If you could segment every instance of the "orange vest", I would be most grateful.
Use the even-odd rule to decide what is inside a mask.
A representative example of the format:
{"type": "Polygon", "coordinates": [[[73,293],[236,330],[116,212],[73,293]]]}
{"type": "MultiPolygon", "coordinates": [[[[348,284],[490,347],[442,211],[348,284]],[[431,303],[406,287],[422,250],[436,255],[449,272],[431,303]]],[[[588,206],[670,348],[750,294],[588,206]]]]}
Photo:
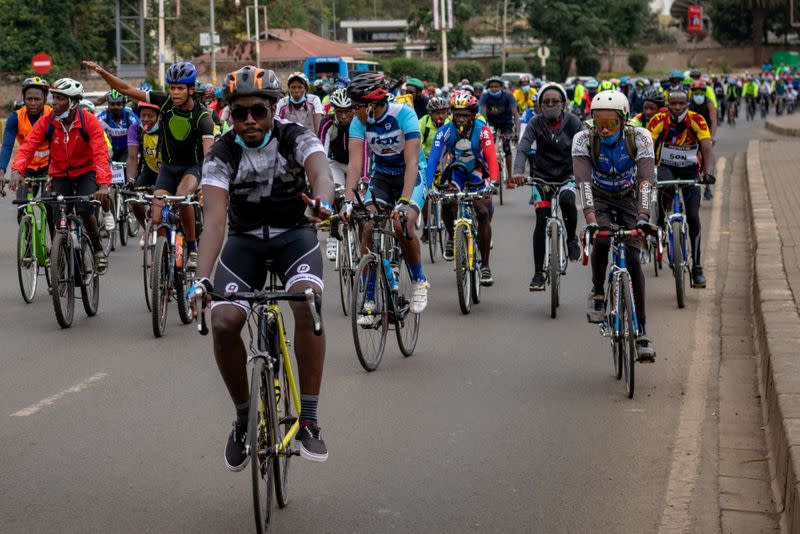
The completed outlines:
{"type": "MultiPolygon", "coordinates": [[[[29,134],[33,126],[30,121],[27,111],[27,107],[25,106],[17,110],[18,126],[18,132],[16,138],[18,144],[22,145],[26,136],[29,134]]],[[[27,167],[36,171],[49,165],[49,143],[45,140],[36,150],[33,158],[27,167]]],[[[45,104],[42,114],[40,119],[52,111],[51,107],[45,104]]]]}

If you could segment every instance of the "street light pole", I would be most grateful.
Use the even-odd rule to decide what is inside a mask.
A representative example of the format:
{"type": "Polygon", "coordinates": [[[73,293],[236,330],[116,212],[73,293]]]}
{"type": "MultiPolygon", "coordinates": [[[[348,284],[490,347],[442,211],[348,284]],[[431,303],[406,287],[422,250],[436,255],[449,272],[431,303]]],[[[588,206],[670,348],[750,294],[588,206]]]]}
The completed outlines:
{"type": "Polygon", "coordinates": [[[210,8],[211,46],[211,74],[212,84],[216,86],[217,80],[217,73],[216,64],[215,45],[214,38],[216,33],[215,30],[215,0],[210,0],[210,8]]]}
{"type": "Polygon", "coordinates": [[[440,11],[441,15],[440,19],[442,51],[443,77],[443,84],[445,85],[449,84],[448,67],[447,31],[447,18],[445,14],[445,6],[446,8],[445,0],[441,0],[440,4],[441,6],[440,11]]]}
{"type": "Polygon", "coordinates": [[[260,54],[260,50],[259,11],[258,0],[254,0],[255,38],[255,43],[256,67],[260,68],[260,60],[261,62],[260,54]]]}
{"type": "Polygon", "coordinates": [[[506,52],[507,30],[507,22],[508,0],[503,0],[503,16],[502,39],[501,62],[501,69],[503,73],[506,71],[506,52]]]}
{"type": "Polygon", "coordinates": [[[165,87],[165,39],[164,16],[164,0],[159,0],[158,17],[158,67],[159,83],[161,87],[165,87]]]}

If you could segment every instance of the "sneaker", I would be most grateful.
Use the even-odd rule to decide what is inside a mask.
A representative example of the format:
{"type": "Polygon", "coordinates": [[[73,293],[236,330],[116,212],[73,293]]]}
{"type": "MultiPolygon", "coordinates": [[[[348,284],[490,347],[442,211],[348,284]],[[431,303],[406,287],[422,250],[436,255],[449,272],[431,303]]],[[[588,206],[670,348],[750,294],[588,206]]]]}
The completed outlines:
{"type": "Polygon", "coordinates": [[[326,256],[329,261],[335,261],[337,252],[338,244],[338,240],[334,238],[329,236],[326,241],[326,256]]]}
{"type": "Polygon", "coordinates": [[[425,230],[424,228],[420,239],[422,243],[426,243],[426,245],[429,241],[429,232],[427,228],[425,230]]]}
{"type": "Polygon", "coordinates": [[[712,200],[713,197],[713,193],[710,186],[706,185],[704,189],[704,199],[708,201],[712,200]]]}
{"type": "Polygon", "coordinates": [[[324,441],[321,437],[319,426],[315,423],[303,423],[300,428],[296,436],[296,440],[300,443],[300,456],[308,460],[319,462],[325,462],[328,458],[328,452],[324,441]]]}
{"type": "Polygon", "coordinates": [[[108,265],[108,258],[102,250],[99,250],[94,253],[95,261],[96,266],[98,274],[103,274],[107,271],[108,265]]]}
{"type": "Polygon", "coordinates": [[[195,251],[191,251],[188,255],[186,265],[186,271],[196,271],[198,264],[198,253],[195,251]]]}
{"type": "Polygon", "coordinates": [[[430,284],[425,280],[417,280],[413,282],[412,295],[410,309],[412,313],[419,314],[423,312],[427,305],[427,297],[430,284]]]}
{"type": "Polygon", "coordinates": [[[485,265],[480,267],[480,282],[482,286],[492,286],[494,282],[490,268],[488,265],[485,265]]]}
{"type": "Polygon", "coordinates": [[[443,258],[447,261],[452,261],[454,258],[454,242],[452,238],[448,238],[445,245],[443,253],[443,258]]]}
{"type": "Polygon", "coordinates": [[[587,309],[587,318],[589,323],[601,323],[605,318],[604,299],[604,295],[595,293],[594,291],[591,291],[588,298],[587,309]]]}
{"type": "Polygon", "coordinates": [[[529,291],[544,291],[546,283],[546,277],[544,272],[540,271],[540,272],[535,273],[534,277],[533,277],[529,286],[529,291]]]}
{"type": "Polygon", "coordinates": [[[144,249],[145,242],[144,239],[144,235],[143,235],[140,237],[139,244],[140,249],[144,249]]]}
{"type": "Polygon", "coordinates": [[[371,300],[366,300],[363,305],[361,313],[357,319],[357,324],[360,326],[373,326],[377,319],[376,310],[377,312],[377,306],[375,301],[371,300]]]}
{"type": "Polygon", "coordinates": [[[692,287],[697,288],[706,288],[707,283],[703,273],[703,268],[697,265],[692,268],[692,287]]]}
{"type": "Polygon", "coordinates": [[[580,260],[581,256],[581,248],[577,236],[567,242],[568,253],[569,259],[574,262],[580,260]]]}
{"type": "Polygon", "coordinates": [[[644,333],[636,338],[637,358],[638,361],[644,363],[654,363],[656,354],[652,342],[644,333]]]}
{"type": "Polygon", "coordinates": [[[106,231],[110,233],[115,230],[116,224],[113,214],[110,212],[103,212],[102,216],[103,220],[103,225],[106,231]]]}
{"type": "Polygon", "coordinates": [[[225,466],[230,470],[236,472],[243,470],[247,465],[250,458],[246,448],[247,438],[247,432],[243,425],[241,426],[234,422],[233,428],[227,440],[224,455],[225,466]]]}

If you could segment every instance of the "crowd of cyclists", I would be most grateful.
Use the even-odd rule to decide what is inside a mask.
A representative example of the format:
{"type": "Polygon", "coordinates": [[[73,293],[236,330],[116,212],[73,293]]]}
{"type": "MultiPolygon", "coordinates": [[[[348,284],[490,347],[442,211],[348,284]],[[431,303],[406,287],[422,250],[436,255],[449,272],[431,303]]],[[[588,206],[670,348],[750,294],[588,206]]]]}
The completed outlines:
{"type": "MultiPolygon", "coordinates": [[[[533,264],[529,291],[545,290],[545,224],[554,194],[558,197],[571,262],[585,254],[579,237],[615,225],[655,236],[674,197],[670,188],[657,188],[657,181],[672,178],[696,181],[681,188],[691,242],[691,279],[693,287],[706,287],[701,260],[700,198],[713,199],[714,142],[723,124],[734,126],[743,102],[750,121],[757,112],[791,113],[797,108],[800,76],[788,68],[734,76],[675,71],[663,79],[627,78],[600,80],[578,76],[563,85],[525,76],[511,80],[498,76],[439,87],[409,76],[395,81],[373,71],[345,79],[311,81],[298,71],[281,80],[272,70],[246,66],[228,74],[220,88],[199,81],[195,66],[179,61],[167,69],[165,91],[129,84],[89,60],[83,64],[107,82],[110,91],[97,101],[88,101],[81,82],[66,77],[51,84],[41,77],[27,78],[22,85],[20,106],[7,118],[0,158],[0,183],[25,200],[30,177],[50,176],[47,194],[85,197],[75,205],[93,245],[98,273],[109,270],[109,258],[99,239],[116,228],[109,204],[112,162],[125,164],[128,188],[153,193],[152,204],[131,206],[141,227],[161,222],[164,195],[202,197],[202,235],[192,205],[179,208],[192,284],[186,296],[201,295],[210,303],[214,356],[235,408],[235,419],[225,447],[225,463],[230,470],[242,470],[249,460],[246,445],[249,400],[244,329],[246,304],[212,298],[213,290],[233,292],[262,289],[272,268],[287,291],[324,290],[324,259],[335,260],[338,244],[333,231],[320,242],[319,228],[333,216],[346,223],[359,206],[356,191],[365,186],[364,204],[370,212],[389,211],[411,276],[410,312],[419,315],[427,308],[430,286],[422,263],[421,244],[431,239],[423,219],[441,191],[480,191],[474,200],[481,286],[495,284],[490,262],[498,189],[522,187],[530,176],[559,186],[557,190],[531,185],[533,264]],[[101,202],[97,210],[88,197],[101,202]]],[[[325,336],[314,336],[312,315],[304,303],[292,303],[301,399],[299,445],[302,457],[321,462],[329,456],[317,420],[325,354],[325,336]]],[[[657,353],[647,333],[645,278],[642,267],[647,241],[631,238],[628,262],[638,319],[636,346],[640,362],[654,362],[657,353]]],[[[602,322],[610,239],[596,238],[590,254],[592,281],[586,309],[589,322],[602,322]]],[[[366,329],[376,321],[375,280],[371,281],[356,323],[366,329]]],[[[453,260],[455,204],[441,205],[446,234],[445,259],[453,260]]],[[[368,220],[361,227],[360,254],[372,245],[373,223],[368,220]]]]}

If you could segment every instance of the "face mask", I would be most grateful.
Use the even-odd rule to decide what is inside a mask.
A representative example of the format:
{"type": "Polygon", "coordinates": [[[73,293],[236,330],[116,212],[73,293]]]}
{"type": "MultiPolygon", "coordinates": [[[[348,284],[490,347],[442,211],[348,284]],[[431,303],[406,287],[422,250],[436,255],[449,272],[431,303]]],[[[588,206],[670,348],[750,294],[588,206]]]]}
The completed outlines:
{"type": "Polygon", "coordinates": [[[525,94],[526,93],[530,91],[530,85],[525,85],[523,87],[522,85],[522,90],[525,94]]]}
{"type": "Polygon", "coordinates": [[[297,105],[300,104],[301,104],[305,101],[306,97],[304,94],[300,99],[296,99],[292,96],[290,94],[289,98],[290,102],[297,105]]]}
{"type": "Polygon", "coordinates": [[[159,130],[160,125],[159,122],[155,122],[149,129],[145,128],[144,129],[145,133],[152,134],[159,130]]]}
{"type": "Polygon", "coordinates": [[[237,134],[235,138],[235,142],[239,145],[245,149],[250,150],[259,150],[263,148],[268,143],[271,138],[271,132],[267,132],[262,142],[257,146],[248,146],[242,138],[237,134]]]}
{"type": "Polygon", "coordinates": [[[619,138],[620,132],[606,136],[600,136],[600,139],[603,144],[608,147],[615,145],[619,138]]]}
{"type": "Polygon", "coordinates": [[[696,95],[692,97],[693,102],[698,105],[702,105],[705,101],[705,96],[703,95],[696,95]]]}
{"type": "Polygon", "coordinates": [[[60,114],[57,118],[61,120],[67,119],[71,111],[77,107],[77,102],[71,102],[67,110],[60,114]]]}
{"type": "Polygon", "coordinates": [[[670,117],[673,122],[677,123],[682,122],[685,118],[688,112],[688,111],[689,110],[685,111],[679,115],[673,114],[675,113],[670,113],[670,117]]]}
{"type": "Polygon", "coordinates": [[[561,109],[559,108],[544,108],[542,112],[542,113],[546,119],[554,119],[558,118],[561,114],[561,109]]]}
{"type": "Polygon", "coordinates": [[[489,89],[488,92],[491,96],[499,96],[501,93],[502,89],[489,89]]]}

